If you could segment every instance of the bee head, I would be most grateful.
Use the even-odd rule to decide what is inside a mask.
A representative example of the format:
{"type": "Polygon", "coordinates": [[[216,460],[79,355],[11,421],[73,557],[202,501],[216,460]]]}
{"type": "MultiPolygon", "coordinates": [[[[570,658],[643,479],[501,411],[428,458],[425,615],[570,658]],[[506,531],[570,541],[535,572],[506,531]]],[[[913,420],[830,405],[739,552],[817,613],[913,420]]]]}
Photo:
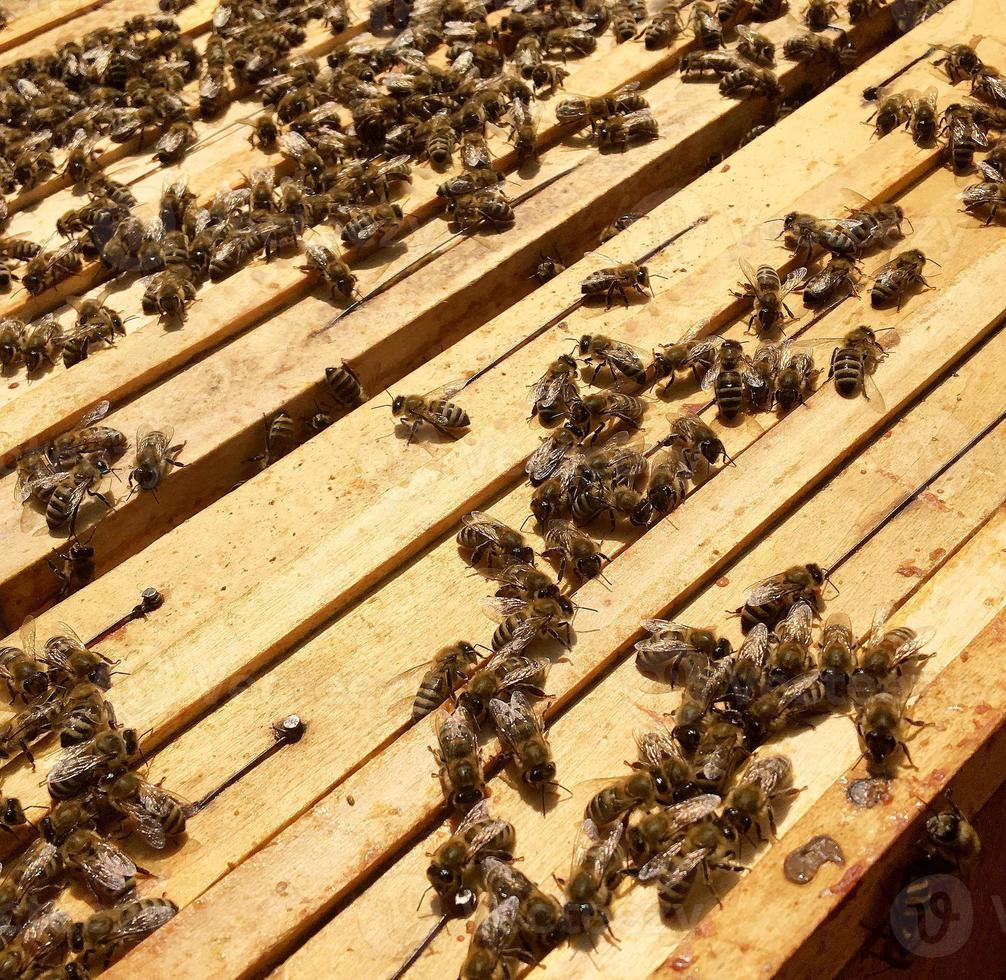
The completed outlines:
{"type": "Polygon", "coordinates": [[[892,754],[897,747],[898,743],[894,735],[888,732],[871,731],[867,733],[864,738],[868,752],[872,760],[876,762],[882,762],[892,754]]]}
{"type": "Polygon", "coordinates": [[[391,406],[393,414],[399,414],[403,409],[405,402],[405,396],[399,395],[393,398],[392,406],[391,406]]]}
{"type": "Polygon", "coordinates": [[[552,762],[550,762],[534,767],[525,774],[525,781],[531,785],[536,785],[547,784],[554,781],[556,773],[556,765],[552,762]]]}

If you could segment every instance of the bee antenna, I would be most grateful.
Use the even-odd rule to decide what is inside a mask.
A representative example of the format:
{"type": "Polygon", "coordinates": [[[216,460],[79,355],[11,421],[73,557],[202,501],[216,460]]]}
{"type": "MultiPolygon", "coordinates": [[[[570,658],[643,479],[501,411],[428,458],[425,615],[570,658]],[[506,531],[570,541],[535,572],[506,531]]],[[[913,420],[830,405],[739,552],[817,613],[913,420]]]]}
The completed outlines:
{"type": "Polygon", "coordinates": [[[927,261],[932,264],[938,267],[938,268],[942,268],[942,265],[935,260],[932,259],[927,257],[927,261]]]}
{"type": "Polygon", "coordinates": [[[522,530],[526,524],[534,515],[529,513],[521,524],[518,530],[522,530]]]}

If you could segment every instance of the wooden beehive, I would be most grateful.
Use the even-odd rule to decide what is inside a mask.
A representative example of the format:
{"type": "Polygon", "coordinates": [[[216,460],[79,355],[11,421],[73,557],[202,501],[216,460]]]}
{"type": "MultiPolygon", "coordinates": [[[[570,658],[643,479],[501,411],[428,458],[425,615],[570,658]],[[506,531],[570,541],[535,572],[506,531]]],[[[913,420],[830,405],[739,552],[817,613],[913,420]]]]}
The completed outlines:
{"type": "MultiPolygon", "coordinates": [[[[661,923],[652,890],[624,885],[611,906],[616,941],[547,957],[548,975],[834,975],[869,937],[861,922],[877,920],[885,883],[917,835],[924,807],[950,785],[965,811],[977,812],[1006,778],[1005,687],[999,667],[1006,620],[1003,333],[1006,239],[958,209],[965,179],[945,169],[940,147],[918,148],[903,131],[876,140],[861,92],[896,75],[899,88],[938,88],[940,107],[961,97],[931,65],[930,47],[986,35],[980,51],[989,64],[1006,65],[1006,21],[992,0],[957,0],[901,38],[887,7],[851,28],[865,63],[748,145],[730,153],[760,115],[759,103],[724,101],[713,86],[685,86],[673,72],[688,40],[658,52],[604,38],[596,56],[572,66],[566,89],[591,96],[639,81],[661,125],[661,138],[620,156],[565,138],[547,101],[540,110],[541,166],[518,174],[505,139],[494,144],[517,203],[517,225],[504,235],[447,238],[433,191],[442,176],[419,166],[406,209],[413,220],[399,246],[370,256],[357,271],[363,293],[401,272],[400,281],[335,324],[333,307],[291,257],[253,266],[202,290],[181,330],[140,316],[114,350],[0,391],[0,451],[7,462],[108,398],[111,424],[130,434],[144,424],[171,424],[186,450],[159,495],[125,498],[98,525],[96,581],[39,615],[39,635],[64,620],[87,637],[129,610],[148,586],[164,593],[164,607],[114,633],[100,649],[122,665],[113,696],[119,717],[141,732],[151,775],[194,801],[269,744],[269,724],[292,712],[308,722],[304,739],[271,755],[190,821],[187,841],[174,852],[144,855],[143,894],[171,896],[182,913],[109,970],[109,976],[390,976],[435,922],[421,896],[427,853],[449,830],[430,754],[432,723],[408,721],[416,676],[403,673],[454,639],[487,640],[491,627],[478,606],[488,584],[461,563],[454,538],[462,515],[478,507],[515,526],[529,513],[523,465],[542,433],[527,421],[527,389],[574,335],[605,332],[649,350],[705,318],[720,335],[745,339],[748,311],[735,296],[739,257],[793,267],[767,222],[794,210],[834,216],[857,194],[901,204],[913,223],[903,247],[922,247],[941,267],[899,310],[872,311],[866,293],[799,327],[807,339],[839,337],[859,323],[896,328],[897,341],[876,377],[883,399],[842,401],[823,376],[806,405],[782,419],[764,413],[724,427],[694,391],[651,404],[645,428],[661,436],[673,414],[701,409],[737,464],[720,469],[672,515],[639,535],[605,535],[606,575],[577,589],[576,646],[549,671],[547,718],[562,783],[570,789],[543,815],[503,778],[499,744],[484,745],[494,809],[515,823],[523,871],[540,881],[564,873],[591,779],[621,772],[635,729],[676,706],[679,695],[646,686],[630,656],[646,616],[716,625],[739,638],[730,616],[751,583],[801,560],[834,567],[835,599],[863,633],[880,602],[929,637],[930,658],[916,683],[912,715],[926,722],[883,807],[854,810],[845,788],[863,769],[851,720],[837,715],[781,741],[803,790],[780,818],[780,840],[758,852],[718,907],[704,892],[683,924],[661,923]],[[460,441],[396,439],[380,394],[260,474],[247,461],[261,450],[263,418],[311,413],[325,366],[350,361],[368,392],[419,392],[480,373],[458,398],[474,422],[460,441]],[[579,282],[598,265],[646,257],[657,295],[626,307],[582,306],[579,282]],[[846,857],[803,889],[783,879],[784,855],[819,832],[836,838],[846,857]],[[528,280],[541,253],[559,251],[569,269],[539,289],[528,280]],[[647,215],[592,254],[600,229],[629,208],[647,215]]],[[[106,148],[109,173],[133,181],[142,214],[152,213],[163,186],[183,171],[201,199],[261,166],[285,164],[248,146],[248,104],[238,101],[214,124],[197,123],[202,143],[179,167],[158,169],[131,144],[106,148]]],[[[46,565],[54,540],[21,532],[17,507],[1,513],[0,610],[9,631],[55,596],[58,584],[46,565]]],[[[0,41],[2,64],[48,49],[97,25],[135,14],[135,0],[91,0],[14,14],[0,41]]],[[[44,239],[74,196],[59,178],[13,202],[10,234],[44,239]]],[[[409,975],[456,976],[472,923],[449,922],[409,975]]],[[[40,780],[59,752],[51,747],[5,771],[4,794],[45,806],[40,780]]],[[[24,294],[0,297],[2,315],[30,316],[59,305],[51,293],[26,302],[24,294]]],[[[198,45],[208,29],[215,3],[199,0],[178,17],[198,45]]],[[[321,56],[365,29],[361,19],[339,38],[314,28],[303,50],[321,56]]],[[[60,289],[63,296],[101,290],[104,273],[96,262],[60,289]]],[[[797,11],[764,27],[778,45],[798,28],[797,11]]],[[[779,76],[791,92],[807,78],[807,69],[782,61],[779,76]]],[[[140,285],[115,293],[117,309],[139,310],[140,285]]]]}

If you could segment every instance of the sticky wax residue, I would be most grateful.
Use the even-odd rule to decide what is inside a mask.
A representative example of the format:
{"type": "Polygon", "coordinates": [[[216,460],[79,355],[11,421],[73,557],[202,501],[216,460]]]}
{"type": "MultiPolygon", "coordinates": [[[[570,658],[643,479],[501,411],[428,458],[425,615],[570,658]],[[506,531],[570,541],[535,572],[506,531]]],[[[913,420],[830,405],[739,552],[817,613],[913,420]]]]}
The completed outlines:
{"type": "Polygon", "coordinates": [[[806,884],[813,880],[822,864],[828,862],[843,865],[845,860],[842,851],[836,841],[825,835],[819,835],[812,838],[805,844],[789,853],[784,861],[784,873],[789,881],[796,884],[806,884]]]}

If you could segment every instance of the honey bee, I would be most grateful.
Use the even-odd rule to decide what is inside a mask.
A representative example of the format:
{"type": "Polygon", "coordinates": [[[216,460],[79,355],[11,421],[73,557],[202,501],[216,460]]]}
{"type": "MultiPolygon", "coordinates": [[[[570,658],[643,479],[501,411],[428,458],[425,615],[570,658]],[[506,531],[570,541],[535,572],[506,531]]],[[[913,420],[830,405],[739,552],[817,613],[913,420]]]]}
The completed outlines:
{"type": "Polygon", "coordinates": [[[683,57],[679,65],[683,80],[692,81],[705,78],[708,72],[714,78],[722,77],[736,70],[744,61],[733,51],[691,51],[683,57]]]}
{"type": "Polygon", "coordinates": [[[985,181],[967,187],[959,196],[964,205],[963,210],[972,215],[981,210],[986,210],[985,226],[991,224],[995,219],[1000,207],[1006,206],[1006,182],[1001,171],[990,165],[985,160],[978,164],[985,181]]]}
{"type": "Polygon", "coordinates": [[[143,294],[141,302],[143,313],[149,316],[166,316],[183,318],[187,307],[196,298],[196,289],[188,269],[181,267],[171,267],[155,274],[150,279],[143,294]]]}
{"type": "Polygon", "coordinates": [[[452,439],[458,439],[461,435],[460,430],[468,428],[471,424],[469,416],[465,410],[450,400],[465,385],[461,384],[448,385],[423,395],[394,395],[391,406],[392,414],[410,430],[407,445],[411,443],[417,432],[423,424],[428,424],[440,433],[452,439]]]}
{"type": "Polygon", "coordinates": [[[23,649],[12,646],[0,647],[0,677],[6,685],[12,700],[19,697],[27,704],[35,702],[45,696],[49,688],[49,680],[35,654],[35,631],[33,618],[28,616],[21,627],[21,640],[23,649]]]}
{"type": "Polygon", "coordinates": [[[647,619],[641,624],[650,636],[636,642],[636,667],[645,674],[673,684],[680,673],[688,674],[711,660],[720,660],[730,656],[733,650],[730,641],[709,629],[693,627],[660,619],[647,619]]]}
{"type": "Polygon", "coordinates": [[[537,143],[537,126],[525,104],[518,100],[514,102],[511,108],[510,139],[513,144],[518,164],[538,160],[537,143]]]}
{"type": "Polygon", "coordinates": [[[691,823],[683,839],[651,860],[639,870],[637,877],[642,882],[657,880],[660,909],[664,916],[671,917],[681,908],[691,891],[699,868],[722,870],[738,873],[747,869],[734,860],[738,846],[733,828],[713,818],[691,823]]]}
{"type": "Polygon", "coordinates": [[[545,47],[549,54],[558,54],[565,62],[568,55],[585,56],[592,54],[596,49],[597,43],[596,38],[586,29],[579,27],[562,27],[552,29],[547,32],[545,38],[545,47]]]}
{"type": "Polygon", "coordinates": [[[501,904],[508,900],[516,900],[518,904],[515,919],[517,938],[521,950],[538,962],[549,951],[559,945],[564,937],[562,931],[562,907],[556,899],[544,892],[526,876],[512,865],[490,856],[481,861],[487,891],[495,902],[501,904]]]}
{"type": "Polygon", "coordinates": [[[830,0],[810,0],[803,13],[804,21],[812,31],[822,31],[826,29],[832,20],[838,16],[838,6],[830,0]]]}
{"type": "Polygon", "coordinates": [[[529,599],[525,598],[496,597],[483,600],[484,611],[499,623],[491,642],[493,650],[511,655],[521,653],[537,636],[545,634],[569,646],[569,624],[575,610],[569,599],[562,595],[552,594],[550,589],[550,593],[529,599]]]}
{"type": "Polygon", "coordinates": [[[554,421],[566,413],[568,406],[581,398],[577,382],[579,369],[576,360],[570,355],[564,354],[550,364],[543,376],[531,388],[531,417],[539,416],[544,424],[554,421]]]}
{"type": "Polygon", "coordinates": [[[656,50],[666,47],[676,38],[680,35],[684,28],[679,9],[673,0],[663,4],[653,16],[643,33],[644,45],[648,50],[656,50]]]}
{"type": "Polygon", "coordinates": [[[599,241],[602,245],[611,239],[645,216],[646,215],[630,212],[614,219],[601,233],[599,241]]]}
{"type": "Polygon", "coordinates": [[[799,349],[791,340],[787,340],[783,346],[775,383],[774,404],[784,412],[790,411],[799,404],[803,404],[813,389],[813,384],[818,372],[814,365],[813,353],[807,349],[799,349]]]}
{"type": "Polygon", "coordinates": [[[89,584],[93,578],[95,569],[94,561],[95,551],[91,544],[74,540],[65,551],[54,549],[52,558],[47,558],[47,564],[60,582],[60,587],[57,594],[60,599],[64,598],[89,584]]]}
{"type": "Polygon", "coordinates": [[[520,690],[515,690],[510,696],[509,704],[499,699],[492,699],[489,703],[489,709],[501,738],[518,766],[521,780],[531,788],[540,790],[543,810],[544,812],[546,788],[555,788],[556,766],[544,730],[544,724],[541,717],[533,708],[520,690]]]}
{"type": "Polygon", "coordinates": [[[933,288],[923,276],[922,271],[927,261],[925,254],[920,249],[911,249],[903,252],[879,268],[873,276],[874,282],[870,290],[871,304],[876,309],[896,303],[899,311],[906,293],[911,289],[919,285],[929,289],[933,288]]]}
{"type": "Polygon", "coordinates": [[[562,930],[566,936],[589,934],[601,929],[610,929],[607,911],[614,890],[620,879],[625,860],[622,823],[614,823],[603,838],[592,820],[585,820],[579,829],[573,852],[569,875],[564,885],[565,901],[562,918],[562,930]]]}
{"type": "Polygon", "coordinates": [[[609,782],[589,799],[584,810],[584,818],[592,821],[597,827],[604,827],[620,820],[627,814],[638,808],[647,809],[656,802],[656,790],[654,778],[650,772],[644,769],[638,769],[629,774],[609,782]]]}
{"type": "Polygon", "coordinates": [[[471,644],[461,641],[442,648],[431,660],[417,668],[411,668],[407,673],[420,669],[425,669],[421,682],[412,702],[412,719],[417,722],[442,705],[478,662],[478,654],[471,644]]]}
{"type": "Polygon", "coordinates": [[[568,428],[560,428],[542,440],[541,445],[531,455],[525,465],[525,471],[532,485],[537,486],[550,478],[580,443],[580,438],[568,428]]]}
{"type": "Polygon", "coordinates": [[[647,267],[632,263],[623,263],[615,266],[601,269],[589,274],[581,284],[581,294],[587,298],[604,297],[606,308],[610,309],[613,297],[617,294],[628,308],[628,291],[633,291],[644,296],[647,289],[653,294],[647,267]]]}
{"type": "Polygon", "coordinates": [[[907,220],[903,208],[896,204],[876,204],[857,194],[861,202],[857,207],[849,209],[848,217],[838,220],[833,229],[833,244],[828,246],[832,251],[840,238],[852,244],[846,251],[853,250],[859,252],[875,247],[886,247],[892,241],[903,236],[901,225],[907,220]]]}
{"type": "Polygon", "coordinates": [[[469,198],[453,199],[448,202],[447,211],[453,224],[463,231],[469,231],[481,225],[487,225],[497,230],[503,230],[514,224],[517,216],[511,204],[503,193],[494,189],[484,189],[474,192],[469,198]]]}
{"type": "Polygon", "coordinates": [[[340,367],[329,367],[325,369],[325,380],[326,388],[340,407],[345,408],[351,408],[361,403],[365,396],[358,377],[355,372],[344,360],[340,367]]]}
{"type": "Polygon", "coordinates": [[[403,218],[403,213],[399,204],[383,204],[381,205],[357,208],[351,211],[349,220],[342,229],[342,242],[349,247],[357,247],[384,236],[390,230],[397,230],[403,218]]]}
{"type": "Polygon", "coordinates": [[[171,841],[176,841],[185,834],[187,818],[195,811],[192,805],[160,786],[151,783],[134,773],[123,773],[101,788],[101,797],[117,813],[127,820],[130,830],[134,832],[149,846],[158,850],[164,849],[171,841]]]}
{"type": "Polygon", "coordinates": [[[971,864],[981,851],[981,841],[975,829],[952,798],[948,789],[946,794],[950,809],[940,811],[927,818],[925,825],[925,838],[922,844],[923,849],[931,859],[936,859],[959,873],[963,871],[971,864]]]}
{"type": "Polygon", "coordinates": [[[558,559],[559,567],[559,577],[562,578],[569,567],[580,579],[587,580],[601,575],[602,564],[610,559],[600,551],[595,541],[569,521],[553,520],[546,526],[544,539],[547,546],[542,552],[542,556],[550,559],[554,557],[558,559]]]}
{"type": "Polygon", "coordinates": [[[691,473],[695,461],[703,460],[710,465],[714,465],[720,460],[731,461],[721,440],[701,418],[695,415],[679,415],[672,420],[669,434],[659,444],[673,447],[679,449],[691,473]]]}
{"type": "Polygon", "coordinates": [[[90,889],[103,901],[114,901],[122,898],[135,887],[136,865],[121,849],[104,839],[93,830],[76,829],[59,846],[61,861],[66,872],[79,874],[90,889]]]}
{"type": "Polygon", "coordinates": [[[33,297],[57,286],[80,271],[82,264],[77,240],[72,240],[53,252],[40,252],[27,263],[22,278],[23,288],[33,297]]]}
{"type": "Polygon", "coordinates": [[[884,631],[884,627],[890,612],[890,607],[879,607],[875,614],[870,635],[859,651],[858,665],[850,675],[849,692],[854,702],[862,703],[867,695],[881,690],[886,682],[909,668],[916,668],[933,655],[920,653],[925,640],[909,627],[900,627],[884,631]]]}
{"type": "Polygon", "coordinates": [[[266,112],[260,115],[256,116],[252,124],[252,131],[249,135],[248,139],[251,144],[264,152],[273,153],[278,147],[279,131],[275,118],[272,113],[266,112]]]}
{"type": "MultiPolygon", "coordinates": [[[[740,343],[733,340],[725,340],[718,348],[715,365],[704,375],[701,384],[702,390],[713,392],[718,411],[721,417],[728,421],[737,418],[744,406],[746,376],[742,372],[750,363],[740,343]]],[[[759,380],[752,374],[747,380],[748,385],[759,380]]]]}
{"type": "Polygon", "coordinates": [[[882,6],[881,0],[848,0],[847,5],[847,15],[850,22],[854,24],[861,20],[878,13],[882,6]]]}
{"type": "Polygon", "coordinates": [[[808,714],[815,714],[830,708],[828,688],[821,679],[819,671],[811,670],[799,674],[776,687],[765,690],[750,702],[746,709],[743,720],[747,736],[750,741],[761,742],[771,733],[779,731],[796,719],[808,714]]]}
{"type": "Polygon", "coordinates": [[[976,121],[974,107],[955,103],[946,108],[942,116],[939,135],[946,137],[948,150],[954,171],[960,173],[969,171],[973,168],[975,152],[988,149],[988,137],[976,121]]]}
{"type": "MultiPolygon", "coordinates": [[[[40,977],[43,964],[64,956],[72,923],[69,914],[48,901],[35,911],[20,928],[19,935],[6,944],[0,956],[0,974],[11,977],[31,975],[40,977]]],[[[12,921],[11,927],[18,924],[12,921]]]]}
{"type": "Polygon", "coordinates": [[[111,676],[109,670],[109,661],[87,647],[70,626],[61,624],[59,633],[49,638],[44,645],[43,661],[49,669],[49,675],[54,684],[67,690],[79,683],[92,684],[106,691],[111,685],[111,676]]]}
{"type": "Polygon", "coordinates": [[[724,46],[723,27],[712,4],[700,0],[693,5],[689,18],[689,25],[701,47],[708,51],[711,51],[724,46]]]}
{"type": "Polygon", "coordinates": [[[932,63],[936,66],[942,66],[952,84],[956,84],[960,81],[973,78],[983,66],[983,62],[974,49],[981,40],[980,35],[972,38],[968,44],[942,45],[934,45],[935,48],[944,52],[945,56],[932,63]]]}
{"type": "Polygon", "coordinates": [[[740,23],[736,29],[738,35],[737,52],[740,56],[762,67],[772,67],[775,62],[775,44],[762,34],[740,23]]]}
{"type": "Polygon", "coordinates": [[[922,95],[913,99],[911,106],[911,117],[907,124],[910,128],[915,143],[920,146],[930,146],[935,140],[938,128],[937,115],[937,88],[929,87],[922,95]]]}
{"type": "Polygon", "coordinates": [[[112,427],[96,424],[106,416],[110,408],[110,403],[104,399],[82,416],[72,428],[54,438],[48,451],[49,458],[60,468],[69,469],[83,456],[100,455],[108,459],[116,459],[124,453],[127,447],[127,439],[121,431],[112,427]]]}
{"type": "Polygon", "coordinates": [[[828,691],[829,697],[833,702],[843,701],[847,695],[850,678],[856,666],[856,656],[857,642],[852,630],[851,621],[847,615],[840,613],[832,613],[827,619],[822,630],[818,660],[821,679],[828,691]]]}
{"type": "Polygon", "coordinates": [[[126,769],[139,750],[137,733],[130,728],[116,731],[108,730],[95,735],[92,739],[65,750],[47,776],[47,784],[53,800],[62,800],[74,798],[95,785],[104,778],[119,774],[126,769]]]}
{"type": "Polygon", "coordinates": [[[603,334],[584,334],[578,342],[578,350],[586,363],[596,363],[590,379],[591,384],[595,383],[598,373],[605,367],[615,380],[622,377],[643,387],[647,381],[647,371],[642,352],[628,344],[613,339],[603,334]]]}
{"type": "Polygon", "coordinates": [[[639,429],[641,421],[646,409],[646,402],[637,397],[613,391],[597,391],[587,395],[569,406],[567,427],[582,439],[590,438],[591,443],[595,443],[610,422],[612,428],[622,424],[632,429],[639,429]]]}
{"type": "Polygon", "coordinates": [[[645,497],[649,515],[665,515],[678,507],[687,495],[688,484],[693,475],[692,467],[684,458],[679,450],[674,448],[653,458],[657,461],[652,463],[647,483],[645,497]]]}
{"type": "Polygon", "coordinates": [[[827,265],[806,280],[802,294],[804,305],[810,309],[821,309],[833,306],[850,295],[858,295],[858,286],[860,274],[857,264],[853,258],[835,255],[831,257],[827,265]]]}
{"type": "Polygon", "coordinates": [[[5,370],[13,366],[20,357],[24,334],[27,328],[24,321],[14,318],[5,318],[0,321],[0,365],[5,370]]]}
{"type": "Polygon", "coordinates": [[[42,251],[42,245],[26,239],[11,237],[1,237],[0,242],[0,255],[19,261],[26,262],[32,259],[42,251]]]}
{"type": "Polygon", "coordinates": [[[503,566],[513,563],[532,563],[534,558],[534,550],[528,546],[520,533],[482,512],[474,511],[463,517],[463,526],[457,537],[458,546],[469,553],[468,560],[472,566],[476,566],[485,558],[491,567],[497,563],[503,566]]]}
{"type": "Polygon", "coordinates": [[[486,795],[482,764],[474,721],[465,706],[458,706],[450,715],[442,708],[435,717],[438,749],[435,753],[439,768],[439,777],[445,798],[453,808],[466,812],[486,795]]]}
{"type": "Polygon", "coordinates": [[[72,928],[69,942],[71,950],[80,955],[86,966],[100,961],[106,968],[117,954],[141,941],[174,917],[178,911],[177,905],[167,898],[143,898],[130,901],[111,909],[95,912],[82,922],[75,923],[72,928]]]}
{"type": "Polygon", "coordinates": [[[727,695],[728,702],[739,711],[744,712],[748,706],[761,692],[763,688],[769,652],[769,632],[764,623],[758,623],[749,630],[732,663],[727,695]]]}
{"type": "Polygon", "coordinates": [[[94,738],[98,732],[107,727],[115,727],[115,718],[111,703],[104,698],[103,688],[91,683],[81,683],[74,686],[63,699],[56,725],[59,731],[61,746],[66,747],[82,744],[94,738]]]}
{"type": "Polygon", "coordinates": [[[228,87],[225,73],[221,70],[208,67],[201,78],[198,87],[200,117],[204,120],[212,119],[220,115],[231,101],[231,95],[228,87]]]}
{"type": "MultiPolygon", "coordinates": [[[[96,498],[110,510],[114,506],[103,491],[111,468],[103,457],[91,458],[83,456],[64,472],[57,471],[47,474],[41,474],[26,483],[21,491],[23,502],[32,496],[47,500],[45,513],[47,526],[50,531],[68,527],[71,534],[75,536],[78,513],[85,496],[96,498]]],[[[30,511],[25,511],[22,526],[30,519],[30,511]]]]}
{"type": "Polygon", "coordinates": [[[767,411],[774,404],[776,380],[781,358],[781,348],[772,344],[760,344],[750,358],[747,369],[742,376],[746,400],[754,411],[767,411]]]}
{"type": "Polygon", "coordinates": [[[926,723],[906,716],[907,692],[883,690],[866,697],[857,710],[855,720],[856,728],[870,769],[885,769],[889,764],[894,753],[900,748],[904,754],[909,767],[915,769],[907,744],[911,737],[906,734],[906,724],[919,728],[924,727],[926,723]]]}
{"type": "Polygon", "coordinates": [[[742,65],[720,79],[719,90],[724,97],[744,99],[760,97],[775,101],[780,100],[784,92],[777,76],[771,69],[754,65],[742,65]]]}
{"type": "Polygon", "coordinates": [[[768,681],[771,686],[777,686],[807,670],[809,664],[814,612],[806,602],[798,601],[792,605],[786,615],[776,626],[774,632],[777,641],[771,651],[769,662],[768,681]]]}
{"type": "Polygon", "coordinates": [[[459,980],[509,980],[514,975],[509,960],[510,945],[515,932],[520,902],[516,896],[511,896],[493,907],[476,927],[472,935],[468,950],[459,970],[459,980]]]}
{"type": "Polygon", "coordinates": [[[785,571],[769,577],[756,585],[749,594],[745,604],[740,610],[742,631],[746,633],[758,623],[763,623],[770,629],[774,629],[787,614],[793,605],[801,601],[806,602],[815,612],[822,604],[821,594],[827,578],[827,572],[814,562],[803,565],[795,565],[785,571]]]}
{"type": "Polygon", "coordinates": [[[853,398],[860,394],[869,400],[873,398],[882,404],[882,399],[872,376],[880,362],[888,355],[877,340],[875,332],[867,326],[861,326],[846,334],[841,343],[833,352],[829,370],[829,378],[834,378],[836,391],[844,398],[853,398]]]}
{"type": "Polygon", "coordinates": [[[20,335],[20,359],[24,362],[28,375],[34,375],[42,368],[43,364],[54,365],[63,348],[65,338],[62,326],[53,314],[47,314],[27,325],[20,335]]]}
{"type": "Polygon", "coordinates": [[[993,106],[1002,109],[1006,108],[1006,77],[997,69],[987,64],[983,64],[971,79],[971,94],[993,106]]]}
{"type": "Polygon", "coordinates": [[[774,267],[767,265],[760,265],[756,271],[743,257],[739,262],[747,283],[741,284],[743,292],[734,294],[752,300],[752,313],[747,325],[750,331],[756,323],[760,332],[767,333],[780,325],[784,314],[794,320],[793,314],[785,302],[786,296],[803,282],[807,274],[807,269],[803,267],[793,270],[783,281],[774,267]]]}
{"type": "Polygon", "coordinates": [[[624,151],[630,143],[651,141],[659,136],[658,122],[649,109],[643,109],[632,113],[611,115],[604,118],[598,122],[596,133],[598,147],[602,149],[618,149],[624,151]]]}
{"type": "Polygon", "coordinates": [[[873,114],[869,117],[868,121],[874,121],[875,133],[878,137],[884,137],[901,126],[910,124],[913,110],[912,105],[912,93],[907,91],[881,95],[878,92],[877,106],[873,114]]]}
{"type": "Polygon", "coordinates": [[[66,160],[64,167],[64,173],[74,185],[84,182],[99,169],[98,155],[95,138],[89,135],[82,129],[78,129],[65,148],[66,160]]]}
{"type": "Polygon", "coordinates": [[[137,433],[135,445],[135,464],[129,475],[129,484],[131,492],[139,490],[150,490],[156,496],[156,490],[171,467],[183,467],[185,463],[180,463],[175,457],[184,448],[184,444],[170,445],[174,429],[169,426],[158,431],[141,427],[137,433]]]}
{"type": "Polygon", "coordinates": [[[196,132],[191,120],[186,118],[173,122],[155,144],[153,156],[162,166],[168,166],[179,163],[196,141],[196,132]]]}

